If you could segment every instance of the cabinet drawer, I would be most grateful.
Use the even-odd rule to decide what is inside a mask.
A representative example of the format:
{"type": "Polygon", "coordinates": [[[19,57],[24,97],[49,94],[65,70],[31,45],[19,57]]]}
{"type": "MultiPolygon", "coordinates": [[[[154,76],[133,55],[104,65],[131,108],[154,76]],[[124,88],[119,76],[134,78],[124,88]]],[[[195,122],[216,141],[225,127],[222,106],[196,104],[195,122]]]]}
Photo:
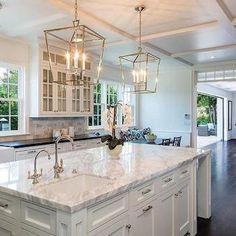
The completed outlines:
{"type": "Polygon", "coordinates": [[[175,185],[176,181],[175,179],[176,177],[174,173],[175,172],[172,172],[170,173],[160,177],[157,182],[158,186],[158,190],[159,188],[160,192],[165,190],[169,190],[167,189],[175,185]]]}
{"type": "Polygon", "coordinates": [[[181,182],[182,181],[186,179],[190,176],[190,165],[186,165],[188,166],[185,166],[181,168],[177,171],[177,180],[181,182]]]}
{"type": "Polygon", "coordinates": [[[19,229],[16,224],[12,224],[4,220],[0,219],[0,235],[3,236],[8,236],[19,235],[18,232],[19,234],[19,229]]]}
{"type": "Polygon", "coordinates": [[[48,209],[32,204],[25,202],[22,201],[21,204],[21,221],[25,224],[29,225],[51,234],[55,234],[56,230],[56,215],[54,211],[48,209]]]}
{"type": "Polygon", "coordinates": [[[10,217],[16,219],[18,218],[18,214],[20,205],[19,200],[16,199],[8,195],[7,195],[0,193],[0,215],[2,215],[2,214],[8,217],[10,217]]]}
{"type": "Polygon", "coordinates": [[[130,201],[132,205],[136,205],[148,199],[156,194],[155,192],[155,188],[154,181],[150,181],[152,182],[149,182],[136,188],[130,192],[131,201],[130,201]]]}
{"type": "Polygon", "coordinates": [[[45,232],[39,230],[33,227],[27,226],[28,225],[23,225],[23,228],[21,230],[21,234],[19,235],[26,236],[52,236],[52,235],[45,232]]]}
{"type": "Polygon", "coordinates": [[[88,236],[127,236],[129,235],[129,228],[128,230],[129,222],[129,218],[127,214],[122,214],[124,215],[119,216],[109,222],[98,228],[89,233],[88,236]]]}
{"type": "Polygon", "coordinates": [[[116,197],[106,201],[89,209],[88,210],[88,230],[90,231],[100,226],[116,217],[125,212],[128,210],[128,194],[123,194],[116,197]]]}

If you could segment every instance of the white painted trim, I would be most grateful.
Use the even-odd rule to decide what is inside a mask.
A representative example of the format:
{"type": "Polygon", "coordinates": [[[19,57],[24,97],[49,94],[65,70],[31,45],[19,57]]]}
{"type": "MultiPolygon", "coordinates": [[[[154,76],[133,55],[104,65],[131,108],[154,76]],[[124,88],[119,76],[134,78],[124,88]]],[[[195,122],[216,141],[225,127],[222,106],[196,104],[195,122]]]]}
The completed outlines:
{"type": "MultiPolygon", "coordinates": [[[[182,28],[174,30],[167,31],[163,32],[150,34],[142,36],[142,41],[144,41],[161,38],[165,37],[174,36],[180,34],[182,34],[199,30],[210,28],[214,28],[218,26],[219,25],[218,21],[210,21],[212,22],[208,22],[200,24],[194,25],[187,27],[182,28]]],[[[138,37],[136,37],[136,40],[138,40],[138,37]]]]}
{"type": "Polygon", "coordinates": [[[215,47],[205,48],[197,49],[186,51],[175,53],[171,54],[171,56],[175,58],[188,55],[204,52],[209,52],[214,51],[227,49],[231,49],[236,48],[236,44],[233,44],[229,45],[224,45],[215,47]]]}

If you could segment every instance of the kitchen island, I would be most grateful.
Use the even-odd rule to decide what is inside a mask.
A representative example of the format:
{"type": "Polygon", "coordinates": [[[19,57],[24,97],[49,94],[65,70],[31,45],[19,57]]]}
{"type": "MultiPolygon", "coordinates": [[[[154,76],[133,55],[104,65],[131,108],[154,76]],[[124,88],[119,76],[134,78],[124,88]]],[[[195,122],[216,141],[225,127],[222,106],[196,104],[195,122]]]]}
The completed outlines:
{"type": "Polygon", "coordinates": [[[134,236],[169,236],[195,235],[197,231],[197,211],[199,216],[206,218],[211,216],[210,207],[211,188],[210,181],[210,151],[206,151],[188,148],[181,148],[152,145],[125,143],[124,147],[120,146],[111,151],[106,147],[101,147],[64,153],[58,156],[64,160],[64,172],[60,174],[60,179],[53,179],[53,171],[54,157],[50,160],[43,156],[38,159],[37,169],[44,168],[38,184],[33,185],[31,180],[27,178],[29,170],[33,172],[33,160],[26,160],[2,164],[0,166],[0,235],[35,236],[49,236],[53,235],[62,236],[106,236],[110,235],[123,236],[129,235],[134,236]]]}

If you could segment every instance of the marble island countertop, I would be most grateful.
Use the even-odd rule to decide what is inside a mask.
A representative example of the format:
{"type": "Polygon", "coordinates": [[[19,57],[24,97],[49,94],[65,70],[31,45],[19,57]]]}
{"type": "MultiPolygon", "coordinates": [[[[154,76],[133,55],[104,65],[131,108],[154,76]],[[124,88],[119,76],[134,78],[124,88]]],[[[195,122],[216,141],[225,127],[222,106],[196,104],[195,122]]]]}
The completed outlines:
{"type": "Polygon", "coordinates": [[[50,207],[69,212],[75,212],[119,193],[130,189],[144,182],[168,172],[190,162],[196,158],[200,158],[210,152],[189,148],[181,148],[153,145],[125,143],[123,147],[119,146],[114,150],[110,151],[106,146],[90,149],[75,151],[59,154],[59,158],[64,159],[64,170],[59,180],[53,178],[54,155],[50,161],[44,155],[38,158],[37,166],[38,170],[43,167],[43,175],[39,180],[39,184],[33,185],[31,180],[27,179],[28,171],[33,171],[33,160],[27,160],[2,164],[0,166],[0,192],[10,194],[14,196],[50,207]],[[71,174],[74,169],[79,173],[71,174]],[[97,176],[101,178],[91,178],[97,176]],[[70,183],[72,187],[70,192],[70,183]],[[83,176],[82,180],[79,176],[83,176]],[[70,182],[70,178],[74,179],[70,182]]]}

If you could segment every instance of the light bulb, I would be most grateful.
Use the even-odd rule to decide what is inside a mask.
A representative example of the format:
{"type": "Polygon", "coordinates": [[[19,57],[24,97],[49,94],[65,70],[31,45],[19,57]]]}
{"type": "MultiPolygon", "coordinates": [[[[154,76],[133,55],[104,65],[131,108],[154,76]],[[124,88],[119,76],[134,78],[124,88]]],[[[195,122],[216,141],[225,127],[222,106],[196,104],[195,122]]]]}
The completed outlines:
{"type": "Polygon", "coordinates": [[[74,67],[77,68],[78,68],[79,58],[79,53],[77,49],[76,48],[74,55],[74,67]]]}
{"type": "Polygon", "coordinates": [[[82,70],[85,70],[85,67],[86,55],[84,52],[82,55],[82,70]]]}
{"type": "Polygon", "coordinates": [[[70,67],[70,54],[67,50],[65,57],[66,57],[66,67],[69,71],[70,67]]]}

